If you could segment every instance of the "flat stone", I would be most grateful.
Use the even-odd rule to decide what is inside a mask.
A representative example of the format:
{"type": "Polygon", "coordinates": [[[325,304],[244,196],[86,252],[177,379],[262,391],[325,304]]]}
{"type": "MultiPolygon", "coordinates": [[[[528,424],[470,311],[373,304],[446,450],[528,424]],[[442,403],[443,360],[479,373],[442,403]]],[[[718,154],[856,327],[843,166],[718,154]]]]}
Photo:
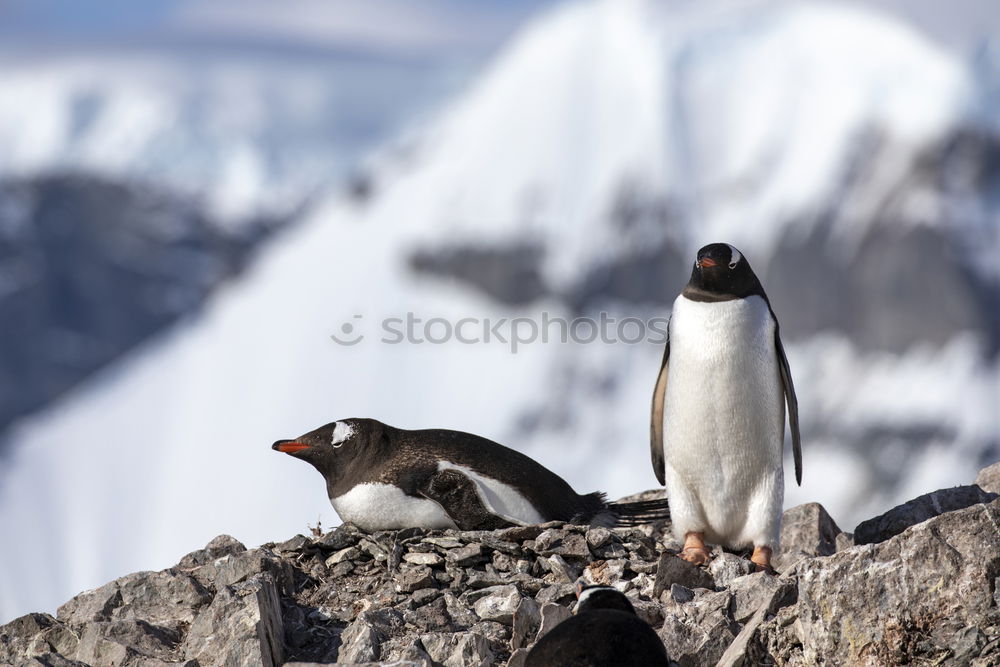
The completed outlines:
{"type": "Polygon", "coordinates": [[[330,568],[338,564],[348,561],[356,559],[361,555],[361,550],[354,546],[350,546],[336,551],[325,560],[326,567],[330,568]]]}
{"type": "Polygon", "coordinates": [[[556,555],[566,558],[573,558],[590,559],[591,553],[584,536],[578,533],[555,529],[548,529],[539,534],[535,539],[534,550],[541,556],[549,556],[556,555]]]}
{"type": "Polygon", "coordinates": [[[659,559],[654,588],[654,597],[659,598],[662,592],[670,589],[672,584],[677,583],[690,589],[703,588],[714,590],[715,586],[714,580],[709,573],[673,554],[663,553],[659,559]]]}
{"type": "Polygon", "coordinates": [[[742,624],[747,622],[760,607],[762,603],[771,600],[771,605],[766,613],[774,614],[778,608],[794,602],[796,587],[793,581],[780,578],[764,572],[758,572],[734,579],[729,586],[729,592],[733,595],[730,608],[733,619],[742,624]]]}
{"type": "Polygon", "coordinates": [[[420,565],[435,566],[440,565],[444,563],[444,558],[439,554],[430,552],[428,553],[410,552],[403,555],[403,560],[407,562],[420,565]]]}
{"type": "Polygon", "coordinates": [[[490,593],[478,599],[474,604],[474,611],[480,619],[498,622],[510,626],[513,622],[513,614],[518,607],[522,598],[520,593],[514,585],[507,585],[484,589],[490,593]]]}
{"type": "Polygon", "coordinates": [[[453,538],[443,537],[424,537],[422,542],[444,549],[455,549],[463,546],[463,542],[453,538]]]}
{"type": "Polygon", "coordinates": [[[447,562],[462,567],[482,562],[486,559],[482,546],[474,543],[466,546],[449,550],[446,556],[447,562]]]}

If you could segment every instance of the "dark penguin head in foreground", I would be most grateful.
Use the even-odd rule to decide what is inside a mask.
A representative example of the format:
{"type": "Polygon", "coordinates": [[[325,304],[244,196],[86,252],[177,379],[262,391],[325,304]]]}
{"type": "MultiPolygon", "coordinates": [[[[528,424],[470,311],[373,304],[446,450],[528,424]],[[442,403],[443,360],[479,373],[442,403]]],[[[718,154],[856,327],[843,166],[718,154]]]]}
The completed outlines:
{"type": "Polygon", "coordinates": [[[611,525],[655,521],[669,516],[665,500],[630,503],[607,503],[601,493],[577,494],[565,480],[521,453],[470,433],[442,429],[414,430],[398,429],[372,419],[352,418],[331,423],[291,440],[277,440],[272,448],[308,462],[324,476],[329,498],[342,520],[352,522],[366,530],[387,530],[416,527],[484,530],[556,520],[611,525]]]}
{"type": "Polygon", "coordinates": [[[744,298],[754,295],[767,299],[762,286],[747,260],[739,250],[727,243],[713,243],[702,248],[698,251],[689,282],[683,292],[684,296],[694,301],[705,301],[710,302],[744,298]]]}
{"type": "Polygon", "coordinates": [[[530,651],[525,662],[525,667],[655,667],[669,665],[669,660],[664,645],[652,628],[637,616],[632,605],[624,594],[608,586],[578,587],[578,602],[575,615],[558,625],[540,639],[530,651]]]}

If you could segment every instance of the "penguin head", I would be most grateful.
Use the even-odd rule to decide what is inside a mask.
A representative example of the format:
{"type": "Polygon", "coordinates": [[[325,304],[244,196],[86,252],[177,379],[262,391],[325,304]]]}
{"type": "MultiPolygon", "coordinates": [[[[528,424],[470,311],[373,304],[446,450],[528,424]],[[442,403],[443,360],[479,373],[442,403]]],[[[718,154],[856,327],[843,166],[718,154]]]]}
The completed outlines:
{"type": "Polygon", "coordinates": [[[575,613],[579,614],[600,609],[608,609],[620,611],[635,615],[635,608],[624,594],[612,587],[603,585],[585,585],[581,582],[577,582],[577,602],[575,613]]]}
{"type": "Polygon", "coordinates": [[[330,423],[291,440],[279,440],[273,443],[272,448],[312,464],[330,483],[342,476],[343,472],[349,468],[356,462],[370,456],[373,450],[373,441],[378,439],[381,433],[380,423],[372,419],[350,418],[330,423]]]}
{"type": "Polygon", "coordinates": [[[705,298],[699,300],[725,300],[742,298],[756,294],[764,297],[763,288],[747,260],[740,251],[731,245],[724,243],[714,243],[705,246],[698,251],[686,293],[692,292],[705,298]]]}

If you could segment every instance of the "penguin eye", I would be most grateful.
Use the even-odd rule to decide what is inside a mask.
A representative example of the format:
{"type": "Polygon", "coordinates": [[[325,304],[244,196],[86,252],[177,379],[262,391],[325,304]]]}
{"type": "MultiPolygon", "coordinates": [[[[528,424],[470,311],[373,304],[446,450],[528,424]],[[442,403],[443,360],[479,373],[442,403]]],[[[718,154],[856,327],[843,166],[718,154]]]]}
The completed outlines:
{"type": "Polygon", "coordinates": [[[731,257],[728,266],[730,270],[734,269],[738,265],[742,258],[742,254],[734,247],[727,244],[730,250],[731,257]]]}
{"type": "Polygon", "coordinates": [[[336,422],[331,437],[331,444],[333,448],[341,448],[347,441],[353,437],[354,431],[353,427],[348,422],[336,422]]]}

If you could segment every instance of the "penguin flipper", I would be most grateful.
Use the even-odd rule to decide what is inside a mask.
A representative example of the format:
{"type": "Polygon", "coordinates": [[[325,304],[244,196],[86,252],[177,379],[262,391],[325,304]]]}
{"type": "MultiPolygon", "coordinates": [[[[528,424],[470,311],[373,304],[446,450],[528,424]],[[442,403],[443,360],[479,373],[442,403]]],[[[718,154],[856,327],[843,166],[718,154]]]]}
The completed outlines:
{"type": "Polygon", "coordinates": [[[775,330],[775,344],[785,399],[788,410],[789,425],[791,433],[796,482],[801,487],[802,467],[801,442],[797,399],[787,358],[782,344],[777,326],[775,330]]]}
{"type": "Polygon", "coordinates": [[[665,485],[665,467],[663,433],[664,401],[669,374],[669,365],[670,343],[668,334],[662,362],[654,389],[652,403],[650,447],[652,466],[657,479],[661,485],[665,485]]]}
{"type": "Polygon", "coordinates": [[[491,530],[510,527],[516,525],[491,512],[481,499],[475,482],[458,470],[446,469],[429,476],[417,490],[419,495],[435,502],[441,506],[460,530],[491,530]]]}

